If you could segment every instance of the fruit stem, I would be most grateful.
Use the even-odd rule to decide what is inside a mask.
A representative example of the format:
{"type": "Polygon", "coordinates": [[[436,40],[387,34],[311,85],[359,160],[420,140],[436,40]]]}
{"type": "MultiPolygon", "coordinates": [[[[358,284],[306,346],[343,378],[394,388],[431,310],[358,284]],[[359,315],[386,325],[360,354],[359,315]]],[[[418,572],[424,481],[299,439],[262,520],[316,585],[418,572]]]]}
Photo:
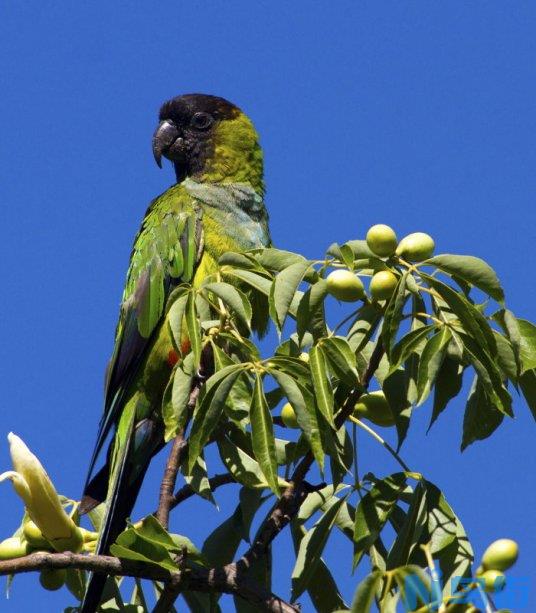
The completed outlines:
{"type": "Polygon", "coordinates": [[[374,438],[388,450],[388,451],[396,460],[404,470],[406,472],[412,472],[399,455],[386,441],[371,428],[358,419],[353,416],[350,416],[349,419],[372,436],[374,438]]]}

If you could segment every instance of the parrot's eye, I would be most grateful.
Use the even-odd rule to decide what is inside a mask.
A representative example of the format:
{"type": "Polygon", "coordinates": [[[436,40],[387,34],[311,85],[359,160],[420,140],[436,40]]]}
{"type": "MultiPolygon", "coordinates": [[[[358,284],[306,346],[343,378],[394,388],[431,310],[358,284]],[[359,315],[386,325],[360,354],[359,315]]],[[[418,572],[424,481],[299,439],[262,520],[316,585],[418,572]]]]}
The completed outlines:
{"type": "Polygon", "coordinates": [[[193,115],[191,122],[192,126],[198,129],[207,129],[212,125],[213,119],[211,115],[207,113],[203,112],[198,112],[193,115]]]}

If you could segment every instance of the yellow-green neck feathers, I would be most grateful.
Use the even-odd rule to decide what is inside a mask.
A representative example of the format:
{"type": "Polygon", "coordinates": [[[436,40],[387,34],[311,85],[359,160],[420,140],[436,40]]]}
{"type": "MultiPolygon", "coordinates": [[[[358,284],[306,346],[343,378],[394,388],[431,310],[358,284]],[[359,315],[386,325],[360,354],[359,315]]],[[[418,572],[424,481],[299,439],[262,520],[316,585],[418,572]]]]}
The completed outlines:
{"type": "Polygon", "coordinates": [[[248,117],[241,112],[237,112],[236,117],[221,121],[214,131],[213,139],[214,151],[207,161],[202,171],[196,175],[192,177],[195,181],[213,183],[249,183],[260,196],[264,195],[263,167],[263,156],[257,132],[248,117]]]}

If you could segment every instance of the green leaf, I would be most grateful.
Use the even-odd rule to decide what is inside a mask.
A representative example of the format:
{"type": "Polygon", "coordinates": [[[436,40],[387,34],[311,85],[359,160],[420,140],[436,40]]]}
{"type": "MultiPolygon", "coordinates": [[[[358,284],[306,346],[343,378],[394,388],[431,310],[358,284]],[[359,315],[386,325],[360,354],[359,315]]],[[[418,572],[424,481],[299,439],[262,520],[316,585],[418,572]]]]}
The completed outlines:
{"type": "Polygon", "coordinates": [[[535,368],[530,370],[526,370],[521,376],[519,380],[520,387],[522,392],[535,420],[536,420],[536,372],[535,368]]]}
{"type": "Polygon", "coordinates": [[[523,368],[523,371],[530,370],[536,368],[536,326],[527,320],[521,319],[517,319],[520,335],[520,348],[521,360],[523,368]]]}
{"type": "Polygon", "coordinates": [[[434,278],[421,272],[422,278],[426,281],[428,285],[437,291],[452,311],[458,318],[466,333],[473,337],[478,344],[489,352],[491,356],[496,356],[496,345],[494,336],[491,328],[487,320],[481,312],[461,294],[449,286],[434,278]]]}
{"type": "Polygon", "coordinates": [[[389,370],[389,374],[397,370],[408,358],[412,352],[416,351],[420,353],[419,349],[424,346],[427,336],[437,327],[434,325],[427,325],[413,330],[408,333],[393,347],[391,354],[391,364],[389,370]]]}
{"type": "Polygon", "coordinates": [[[327,511],[323,515],[307,533],[301,540],[295,566],[292,573],[292,601],[301,595],[308,586],[320,561],[322,553],[332,529],[341,506],[346,499],[342,498],[327,511]]]}
{"type": "Polygon", "coordinates": [[[409,426],[412,409],[411,403],[408,398],[408,381],[403,370],[397,370],[382,381],[382,387],[392,412],[395,418],[398,438],[397,450],[399,450],[407,434],[409,426]]]}
{"type": "Polygon", "coordinates": [[[406,271],[400,278],[397,286],[386,307],[382,329],[382,335],[383,345],[388,356],[391,356],[391,350],[395,342],[398,330],[403,314],[403,309],[408,297],[406,294],[406,281],[408,274],[406,271]]]}
{"type": "Polygon", "coordinates": [[[359,309],[355,320],[348,331],[347,338],[349,345],[354,353],[358,353],[362,351],[369,341],[374,333],[382,318],[382,311],[374,304],[366,304],[359,309]]]}
{"type": "Polygon", "coordinates": [[[314,399],[311,393],[303,387],[299,385],[291,376],[274,368],[270,368],[269,372],[274,378],[285,394],[293,408],[296,414],[298,424],[303,432],[311,448],[319,467],[323,470],[324,460],[324,451],[320,434],[314,399]]]}
{"type": "Polygon", "coordinates": [[[270,291],[272,284],[271,280],[260,274],[246,270],[238,269],[234,268],[230,269],[221,269],[222,274],[235,277],[257,291],[266,296],[270,296],[270,291]]]}
{"type": "Polygon", "coordinates": [[[450,400],[458,396],[462,386],[462,381],[463,369],[460,364],[446,355],[442,363],[436,378],[433,408],[432,416],[428,427],[428,431],[445,408],[450,400]]]}
{"type": "Polygon", "coordinates": [[[502,376],[504,380],[508,379],[516,385],[518,378],[518,365],[514,351],[510,341],[497,331],[494,331],[494,333],[497,345],[497,362],[502,376]]]}
{"type": "Polygon", "coordinates": [[[292,265],[306,262],[306,259],[302,255],[287,251],[274,248],[265,248],[258,254],[257,259],[260,264],[265,268],[274,271],[279,272],[292,265]]]}
{"type": "Polygon", "coordinates": [[[405,473],[396,473],[377,482],[368,493],[364,495],[356,509],[355,515],[354,538],[354,558],[353,565],[355,569],[365,552],[375,543],[394,509],[407,483],[407,477],[405,473]]]}
{"type": "Polygon", "coordinates": [[[176,349],[180,351],[184,339],[183,328],[183,321],[186,309],[186,305],[188,300],[188,294],[186,288],[181,287],[181,293],[170,306],[167,318],[172,335],[172,336],[176,349]]]}
{"type": "Polygon", "coordinates": [[[463,434],[461,446],[462,451],[477,440],[482,440],[490,436],[502,422],[504,415],[491,402],[485,391],[482,380],[479,376],[475,380],[470,391],[466,406],[463,424],[463,434]]]}
{"type": "Polygon", "coordinates": [[[326,323],[324,317],[324,300],[327,294],[327,282],[323,279],[318,279],[303,295],[299,303],[296,316],[297,320],[297,329],[298,339],[301,341],[309,330],[316,339],[326,334],[326,323]]]}
{"type": "Polygon", "coordinates": [[[322,351],[330,367],[339,379],[349,385],[352,386],[358,383],[358,375],[356,357],[345,338],[336,336],[332,336],[321,340],[322,351]]]}
{"type": "Polygon", "coordinates": [[[413,610],[421,605],[427,605],[433,601],[431,592],[432,588],[432,583],[430,578],[419,565],[409,564],[398,568],[393,571],[393,576],[399,587],[402,600],[407,611],[413,610]]]}
{"type": "Polygon", "coordinates": [[[335,427],[333,417],[334,404],[333,391],[330,380],[327,375],[326,361],[323,352],[322,346],[313,346],[310,351],[309,356],[309,362],[314,390],[318,408],[332,427],[335,427]]]}
{"type": "Polygon", "coordinates": [[[369,574],[357,587],[352,604],[351,613],[369,613],[374,602],[376,594],[379,590],[381,584],[383,580],[383,571],[377,570],[369,574]]]}
{"type": "Polygon", "coordinates": [[[274,280],[272,286],[270,293],[270,315],[280,333],[298,288],[307,270],[310,266],[310,262],[306,260],[291,265],[278,274],[274,280]]]}
{"type": "Polygon", "coordinates": [[[264,393],[261,374],[257,374],[255,382],[250,411],[253,450],[256,458],[269,486],[276,495],[279,495],[279,490],[277,470],[277,465],[272,418],[270,414],[264,393]]]}
{"type": "Polygon", "coordinates": [[[393,569],[397,567],[408,563],[413,550],[418,547],[420,540],[421,534],[427,522],[426,499],[426,490],[420,480],[415,487],[405,521],[389,553],[387,561],[387,569],[393,569]]]}
{"type": "MultiPolygon", "coordinates": [[[[332,575],[327,566],[322,558],[320,558],[309,582],[307,590],[316,611],[321,611],[332,612],[347,607],[332,575]]],[[[293,521],[291,524],[291,531],[296,554],[298,554],[301,542],[307,533],[304,527],[293,521]]]]}
{"type": "Polygon", "coordinates": [[[193,360],[193,354],[189,353],[183,361],[178,363],[175,368],[165,391],[162,406],[162,413],[165,429],[165,442],[167,442],[176,436],[179,431],[185,427],[188,417],[188,403],[192,386],[194,373],[193,360]]]}
{"type": "Polygon", "coordinates": [[[448,343],[452,336],[450,330],[447,326],[443,326],[434,336],[430,338],[423,349],[419,363],[417,385],[418,396],[417,401],[417,405],[421,405],[426,400],[434,383],[444,358],[448,343]]]}
{"type": "Polygon", "coordinates": [[[246,295],[241,291],[235,287],[227,283],[218,282],[204,285],[203,289],[213,294],[222,300],[229,308],[232,314],[236,315],[249,331],[251,324],[252,312],[251,305],[246,295]]]}
{"type": "Polygon", "coordinates": [[[496,363],[483,348],[478,345],[472,338],[460,333],[458,336],[462,341],[464,346],[464,354],[469,360],[477,373],[487,395],[492,403],[503,413],[510,416],[513,416],[511,408],[512,401],[508,390],[504,387],[501,374],[496,363]]]}
{"type": "Polygon", "coordinates": [[[497,276],[494,270],[482,259],[472,256],[442,254],[425,261],[424,265],[432,265],[447,273],[460,278],[486,293],[500,303],[504,302],[504,293],[497,276]]]}
{"type": "Polygon", "coordinates": [[[195,300],[196,300],[196,295],[194,291],[189,293],[186,305],[185,315],[185,319],[192,352],[194,356],[194,361],[195,365],[199,365],[200,361],[202,347],[201,342],[201,333],[200,324],[197,312],[195,300]]]}
{"type": "Polygon", "coordinates": [[[244,371],[245,365],[240,364],[226,367],[212,375],[206,384],[206,392],[197,410],[194,415],[194,419],[189,439],[188,454],[188,472],[192,470],[198,457],[220,418],[226,401],[232,387],[236,381],[240,373],[244,371]]]}
{"type": "Polygon", "coordinates": [[[201,551],[211,567],[221,567],[228,563],[232,562],[242,538],[242,515],[239,504],[232,515],[226,519],[209,534],[204,543],[201,551]]]}
{"type": "Polygon", "coordinates": [[[224,437],[219,437],[217,441],[220,457],[228,470],[239,483],[251,488],[262,488],[269,486],[260,468],[258,462],[236,444],[224,437]]]}
{"type": "Polygon", "coordinates": [[[373,253],[368,246],[366,240],[350,240],[345,243],[352,251],[355,259],[358,259],[375,257],[373,253]]]}

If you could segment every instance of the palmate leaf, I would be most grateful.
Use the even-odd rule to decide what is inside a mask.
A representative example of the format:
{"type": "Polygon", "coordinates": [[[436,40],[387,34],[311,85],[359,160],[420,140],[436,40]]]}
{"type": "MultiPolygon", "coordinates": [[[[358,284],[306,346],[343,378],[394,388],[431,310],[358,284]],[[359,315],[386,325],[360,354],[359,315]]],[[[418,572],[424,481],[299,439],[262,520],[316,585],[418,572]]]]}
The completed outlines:
{"type": "Polygon", "coordinates": [[[500,411],[506,415],[513,416],[511,407],[512,401],[510,394],[503,384],[502,376],[496,363],[483,348],[470,337],[464,334],[453,334],[462,341],[464,348],[464,356],[466,356],[477,373],[482,386],[491,403],[500,411]]]}
{"type": "Polygon", "coordinates": [[[341,506],[346,499],[342,498],[330,507],[301,540],[298,552],[295,566],[292,573],[292,601],[301,595],[308,586],[320,561],[322,553],[330,534],[341,506]]]}
{"type": "Polygon", "coordinates": [[[298,307],[296,315],[297,321],[297,330],[298,339],[301,341],[309,330],[315,339],[325,335],[327,331],[323,308],[324,300],[327,295],[327,283],[324,279],[320,279],[307,289],[301,298],[298,307]]]}
{"type": "Polygon", "coordinates": [[[201,328],[196,305],[196,293],[192,290],[188,296],[185,311],[185,320],[192,353],[194,357],[194,362],[196,366],[200,363],[201,352],[202,348],[201,337],[201,328]]]}
{"type": "Polygon", "coordinates": [[[486,392],[482,377],[476,377],[473,382],[466,405],[463,424],[463,433],[461,447],[461,452],[477,440],[482,440],[488,437],[496,430],[503,420],[504,415],[494,404],[486,392]]]}
{"type": "MultiPolygon", "coordinates": [[[[317,563],[306,588],[316,611],[334,611],[347,608],[342,596],[340,593],[334,578],[328,567],[321,557],[317,563]]],[[[302,540],[307,533],[304,527],[293,521],[291,524],[291,532],[295,551],[298,555],[302,540]]]]}
{"type": "Polygon", "coordinates": [[[187,423],[188,413],[188,405],[193,379],[195,373],[193,364],[194,358],[192,353],[189,353],[183,361],[178,363],[175,368],[164,393],[162,405],[162,413],[165,429],[164,441],[167,442],[176,436],[179,430],[183,429],[187,423]]]}
{"type": "Polygon", "coordinates": [[[353,568],[357,566],[365,552],[375,543],[389,518],[407,485],[407,475],[403,473],[396,473],[377,482],[369,492],[364,495],[356,509],[354,529],[354,555],[353,568]]]}
{"type": "Polygon", "coordinates": [[[390,374],[396,371],[409,357],[412,352],[417,351],[425,345],[428,335],[437,327],[434,325],[428,325],[419,327],[411,331],[403,337],[400,340],[393,348],[391,354],[391,359],[389,373],[390,374]]]}
{"type": "Polygon", "coordinates": [[[419,362],[417,382],[417,407],[425,401],[433,386],[447,350],[447,345],[452,337],[450,330],[447,326],[443,326],[435,335],[428,340],[422,352],[419,362]]]}
{"type": "Polygon", "coordinates": [[[500,303],[504,302],[504,292],[495,271],[483,260],[473,256],[442,254],[433,257],[425,261],[423,265],[432,265],[443,271],[476,287],[486,293],[500,303]]]}
{"type": "Polygon", "coordinates": [[[530,370],[536,368],[536,326],[527,320],[521,319],[517,319],[518,327],[520,334],[520,354],[523,371],[530,370]]]}
{"type": "Polygon", "coordinates": [[[467,334],[474,338],[475,341],[492,356],[496,356],[496,344],[493,332],[486,318],[482,314],[469,300],[449,286],[435,278],[421,272],[422,277],[430,287],[437,291],[441,297],[457,317],[467,334]]]}
{"type": "Polygon", "coordinates": [[[380,570],[376,570],[371,573],[359,584],[354,596],[351,609],[351,613],[369,613],[373,604],[375,601],[376,593],[378,592],[383,580],[384,573],[380,570]]]}
{"type": "Polygon", "coordinates": [[[399,369],[384,379],[382,383],[382,388],[395,419],[398,439],[397,448],[399,450],[405,439],[409,427],[412,410],[412,404],[408,397],[409,390],[408,387],[409,382],[404,371],[399,369]]]}
{"type": "Polygon", "coordinates": [[[206,384],[206,392],[197,410],[194,415],[194,419],[189,439],[188,452],[188,472],[192,470],[197,459],[220,418],[229,393],[239,375],[243,372],[247,365],[239,364],[226,367],[212,375],[206,384]]]}
{"type": "Polygon", "coordinates": [[[351,386],[358,384],[358,375],[356,357],[350,346],[345,338],[337,336],[332,336],[321,340],[320,344],[325,360],[338,379],[351,386]]]}
{"type": "Polygon", "coordinates": [[[226,437],[219,437],[217,441],[220,457],[228,470],[238,482],[250,488],[264,488],[269,486],[260,467],[258,462],[250,455],[238,445],[226,437]]]}
{"type": "Polygon", "coordinates": [[[241,291],[235,287],[227,283],[218,282],[216,283],[210,283],[203,285],[203,289],[213,294],[223,301],[223,302],[230,310],[231,314],[234,314],[249,330],[251,325],[252,311],[251,305],[246,295],[241,291]]]}
{"type": "Polygon", "coordinates": [[[277,275],[272,284],[269,297],[269,309],[270,315],[280,334],[299,286],[302,281],[307,270],[310,266],[310,261],[304,260],[291,265],[286,268],[277,275]]]}
{"type": "Polygon", "coordinates": [[[362,351],[372,337],[378,326],[382,318],[383,313],[376,303],[366,304],[358,310],[356,317],[349,330],[347,336],[347,340],[353,353],[358,353],[362,351]]]}
{"type": "Polygon", "coordinates": [[[403,308],[409,296],[406,292],[406,280],[409,273],[405,272],[400,278],[397,286],[386,307],[382,329],[382,340],[384,348],[390,358],[392,348],[396,340],[396,336],[398,331],[403,314],[403,308]]]}
{"type": "Polygon", "coordinates": [[[318,408],[325,418],[328,423],[335,428],[333,419],[334,403],[333,390],[329,379],[327,375],[326,361],[321,344],[320,346],[313,346],[309,354],[309,362],[314,390],[318,408]]]}
{"type": "Polygon", "coordinates": [[[536,372],[535,368],[530,370],[526,370],[521,376],[519,381],[521,390],[530,409],[535,420],[536,420],[536,372]]]}
{"type": "Polygon", "coordinates": [[[401,527],[391,548],[387,560],[387,569],[393,569],[409,563],[412,552],[417,548],[422,534],[425,528],[427,521],[426,496],[426,489],[422,482],[419,480],[413,492],[410,504],[404,523],[401,527]]]}
{"type": "Polygon", "coordinates": [[[257,461],[269,486],[276,495],[279,495],[279,489],[277,469],[277,462],[272,418],[268,408],[267,402],[264,393],[261,374],[257,372],[250,408],[250,417],[251,425],[253,450],[257,461]]]}
{"type": "Polygon", "coordinates": [[[457,396],[462,388],[463,378],[463,367],[456,361],[446,355],[436,376],[433,406],[432,414],[427,432],[451,400],[457,396]]]}
{"type": "MultiPolygon", "coordinates": [[[[269,368],[268,372],[276,381],[283,391],[295,411],[298,423],[311,447],[315,459],[322,471],[324,464],[324,450],[320,433],[319,421],[316,412],[315,400],[311,392],[303,386],[299,385],[297,381],[291,376],[275,368],[269,368]]],[[[280,365],[280,361],[276,363],[280,365]]]]}

